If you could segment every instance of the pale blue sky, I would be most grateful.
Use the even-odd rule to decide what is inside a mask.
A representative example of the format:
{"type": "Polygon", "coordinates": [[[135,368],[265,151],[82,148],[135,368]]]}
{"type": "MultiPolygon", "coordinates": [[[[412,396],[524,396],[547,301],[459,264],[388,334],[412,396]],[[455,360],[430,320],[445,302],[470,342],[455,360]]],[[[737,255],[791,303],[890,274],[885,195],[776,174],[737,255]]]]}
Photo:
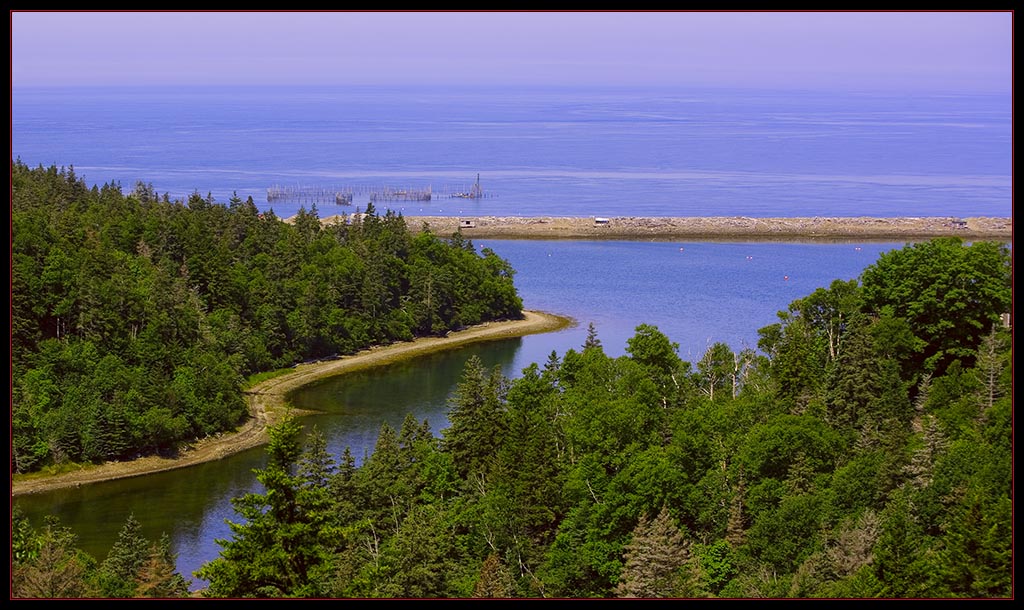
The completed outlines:
{"type": "Polygon", "coordinates": [[[367,84],[424,85],[560,84],[564,85],[741,86],[816,89],[881,89],[1010,92],[1012,85],[1012,12],[996,12],[376,12],[11,12],[12,86],[89,85],[346,85],[367,84]]]}

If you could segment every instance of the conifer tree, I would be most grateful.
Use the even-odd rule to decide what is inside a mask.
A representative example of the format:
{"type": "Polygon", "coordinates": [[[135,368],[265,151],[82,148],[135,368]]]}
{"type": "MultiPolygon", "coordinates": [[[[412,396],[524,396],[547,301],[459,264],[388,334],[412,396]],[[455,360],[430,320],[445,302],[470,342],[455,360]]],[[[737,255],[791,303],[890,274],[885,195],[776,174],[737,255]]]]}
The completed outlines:
{"type": "Polygon", "coordinates": [[[175,565],[176,557],[171,550],[170,539],[164,534],[161,539],[150,546],[149,556],[140,568],[137,577],[136,597],[161,598],[179,598],[188,596],[190,583],[176,571],[175,565]]]}
{"type": "Polygon", "coordinates": [[[99,573],[100,588],[104,597],[126,598],[135,597],[140,571],[150,555],[150,544],[141,533],[141,526],[133,515],[129,515],[107,557],[100,566],[99,573]]]}
{"type": "Polygon", "coordinates": [[[230,523],[233,539],[217,541],[223,547],[219,557],[205,564],[196,572],[196,576],[211,583],[205,593],[206,597],[272,597],[317,596],[325,582],[320,577],[328,554],[324,546],[331,542],[322,538],[324,514],[320,511],[310,511],[301,496],[303,478],[295,473],[301,454],[299,439],[301,427],[294,419],[288,419],[269,429],[270,438],[266,467],[255,472],[266,493],[249,493],[233,501],[236,510],[244,519],[244,523],[230,523]]]}
{"type": "Polygon", "coordinates": [[[745,483],[741,474],[735,486],[734,492],[730,501],[726,539],[729,544],[735,548],[740,546],[744,542],[745,522],[744,508],[745,494],[745,483]]]}
{"type": "Polygon", "coordinates": [[[360,483],[366,500],[363,517],[369,519],[378,528],[387,528],[392,533],[398,529],[409,507],[412,491],[406,479],[405,461],[398,439],[398,433],[385,421],[381,427],[373,452],[365,462],[361,470],[360,483]]]}
{"type": "Polygon", "coordinates": [[[86,580],[90,567],[91,560],[77,549],[77,536],[68,528],[61,525],[56,516],[48,516],[45,524],[32,546],[34,551],[23,561],[15,561],[11,567],[12,586],[11,591],[11,598],[76,598],[89,596],[92,591],[86,580]]]}
{"type": "Polygon", "coordinates": [[[467,361],[460,381],[451,402],[448,416],[449,426],[443,433],[444,447],[452,456],[460,476],[466,478],[471,473],[485,472],[493,452],[500,445],[506,429],[504,398],[506,382],[497,366],[488,376],[478,356],[473,356],[467,361]]]}
{"type": "Polygon", "coordinates": [[[940,595],[946,596],[976,598],[1009,598],[1013,595],[1012,576],[1012,504],[1010,498],[997,498],[986,502],[984,494],[972,489],[953,509],[943,537],[943,547],[938,554],[933,571],[941,584],[940,595]]]}
{"type": "Polygon", "coordinates": [[[596,327],[593,322],[588,323],[587,335],[583,347],[584,350],[589,349],[601,349],[602,345],[597,333],[596,327]]]}
{"type": "Polygon", "coordinates": [[[910,501],[906,493],[897,493],[883,512],[878,542],[875,547],[872,567],[880,587],[878,595],[883,597],[904,598],[920,597],[927,587],[925,558],[930,551],[924,544],[925,540],[911,514],[910,501]]]}
{"type": "Polygon", "coordinates": [[[509,598],[514,596],[514,580],[498,554],[492,552],[485,560],[481,568],[479,577],[474,589],[473,598],[509,598]]]}
{"type": "Polygon", "coordinates": [[[620,597],[653,598],[671,597],[675,594],[680,584],[680,571],[690,558],[689,544],[673,522],[667,508],[663,507],[656,518],[652,522],[643,514],[634,529],[631,541],[627,544],[623,571],[615,591],[616,595],[620,597]]]}
{"type": "Polygon", "coordinates": [[[1004,361],[1007,357],[1008,352],[1002,344],[1005,340],[1004,336],[998,333],[994,326],[992,331],[982,339],[977,355],[976,367],[981,383],[978,399],[980,410],[979,418],[983,424],[997,400],[1005,394],[1006,389],[1003,382],[1003,373],[1006,368],[1004,361]]]}

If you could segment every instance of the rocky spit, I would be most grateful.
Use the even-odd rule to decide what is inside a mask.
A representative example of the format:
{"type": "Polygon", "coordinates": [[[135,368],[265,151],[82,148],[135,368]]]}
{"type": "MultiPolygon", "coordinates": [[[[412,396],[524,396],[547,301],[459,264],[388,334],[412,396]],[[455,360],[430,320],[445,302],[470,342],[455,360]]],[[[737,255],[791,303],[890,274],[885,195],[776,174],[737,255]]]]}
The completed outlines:
{"type": "MultiPolygon", "coordinates": [[[[963,218],[943,217],[813,217],[791,218],[716,217],[524,217],[473,216],[453,217],[428,216],[406,216],[410,230],[419,231],[425,224],[434,234],[445,235],[458,231],[468,238],[547,239],[574,239],[663,240],[686,239],[737,240],[920,240],[944,236],[955,236],[970,240],[989,240],[1012,241],[1012,219],[984,217],[963,218]]],[[[323,221],[344,221],[346,217],[330,217],[323,221]]]]}

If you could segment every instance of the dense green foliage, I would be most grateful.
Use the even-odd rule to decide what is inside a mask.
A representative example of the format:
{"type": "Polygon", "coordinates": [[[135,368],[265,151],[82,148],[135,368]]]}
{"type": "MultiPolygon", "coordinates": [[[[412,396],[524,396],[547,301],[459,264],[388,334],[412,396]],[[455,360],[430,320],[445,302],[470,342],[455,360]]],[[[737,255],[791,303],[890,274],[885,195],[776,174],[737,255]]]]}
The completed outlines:
{"type": "Polygon", "coordinates": [[[69,598],[92,597],[115,598],[176,598],[189,596],[189,582],[175,571],[175,558],[166,535],[155,541],[147,540],[140,532],[140,525],[132,515],[128,517],[117,540],[104,560],[100,562],[77,548],[77,537],[55,517],[48,517],[40,530],[35,529],[16,506],[12,511],[11,598],[69,598]]]}
{"type": "MultiPolygon", "coordinates": [[[[256,472],[262,490],[234,499],[239,517],[219,556],[198,570],[210,597],[595,597],[1012,598],[1012,337],[998,319],[1012,304],[1010,251],[1002,244],[939,239],[886,253],[856,281],[837,281],[795,301],[760,333],[759,353],[715,343],[696,364],[679,359],[676,345],[652,325],[640,324],[621,358],[607,355],[592,325],[584,345],[528,367],[513,381],[471,359],[450,402],[450,427],[437,434],[410,416],[399,430],[383,425],[374,452],[359,466],[350,454],[330,456],[322,436],[291,419],[272,430],[266,467],[256,472]]],[[[247,415],[240,387],[246,375],[521,313],[509,266],[492,252],[477,253],[467,240],[410,232],[400,216],[371,211],[351,224],[322,225],[315,208],[286,223],[235,198],[225,206],[198,195],[173,203],[142,183],[126,196],[117,185],[89,188],[69,170],[12,165],[12,467],[18,473],[68,461],[101,461],[172,448],[182,441],[232,428],[247,415]]],[[[102,562],[77,550],[75,536],[52,518],[36,530],[15,510],[12,521],[12,597],[177,597],[189,595],[166,539],[148,541],[132,517],[102,562]]]]}
{"type": "Polygon", "coordinates": [[[858,281],[835,283],[795,302],[762,332],[761,355],[715,344],[695,367],[676,356],[676,346],[654,326],[640,324],[623,357],[608,357],[592,326],[585,345],[527,368],[513,381],[471,359],[451,401],[450,426],[439,437],[410,417],[398,431],[384,425],[374,452],[357,468],[348,453],[335,462],[314,430],[304,450],[296,422],[281,425],[270,448],[270,465],[257,473],[266,491],[235,500],[243,522],[236,524],[219,557],[199,570],[211,597],[660,597],[985,598],[1012,597],[1012,430],[1010,335],[998,322],[1010,302],[1009,251],[1002,245],[940,240],[885,256],[858,281]],[[962,264],[920,265],[912,263],[922,252],[962,264]],[[958,290],[928,290],[946,284],[958,290]]]}
{"type": "Polygon", "coordinates": [[[289,223],[258,212],[252,200],[231,199],[225,206],[195,193],[184,202],[157,197],[151,186],[140,183],[126,196],[117,183],[90,188],[70,169],[30,168],[18,161],[12,163],[11,347],[13,472],[29,472],[53,464],[115,460],[150,452],[174,450],[180,443],[234,428],[249,415],[240,386],[245,376],[310,360],[352,353],[368,346],[436,334],[489,320],[521,317],[521,302],[512,283],[513,269],[491,251],[476,252],[472,243],[456,235],[444,240],[426,231],[410,232],[402,216],[368,209],[350,223],[321,223],[315,208],[301,212],[289,223]]]}

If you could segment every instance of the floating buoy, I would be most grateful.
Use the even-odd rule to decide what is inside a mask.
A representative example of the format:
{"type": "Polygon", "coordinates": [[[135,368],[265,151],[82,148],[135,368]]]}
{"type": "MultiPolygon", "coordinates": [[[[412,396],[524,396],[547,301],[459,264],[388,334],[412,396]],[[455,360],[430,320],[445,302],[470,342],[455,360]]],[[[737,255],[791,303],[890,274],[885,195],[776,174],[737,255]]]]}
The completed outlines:
{"type": "Polygon", "coordinates": [[[789,280],[789,276],[787,274],[785,277],[784,275],[784,280],[788,281],[789,280]]]}
{"type": "Polygon", "coordinates": [[[682,248],[681,246],[679,249],[680,252],[683,252],[684,250],[683,246],[682,248]]]}

